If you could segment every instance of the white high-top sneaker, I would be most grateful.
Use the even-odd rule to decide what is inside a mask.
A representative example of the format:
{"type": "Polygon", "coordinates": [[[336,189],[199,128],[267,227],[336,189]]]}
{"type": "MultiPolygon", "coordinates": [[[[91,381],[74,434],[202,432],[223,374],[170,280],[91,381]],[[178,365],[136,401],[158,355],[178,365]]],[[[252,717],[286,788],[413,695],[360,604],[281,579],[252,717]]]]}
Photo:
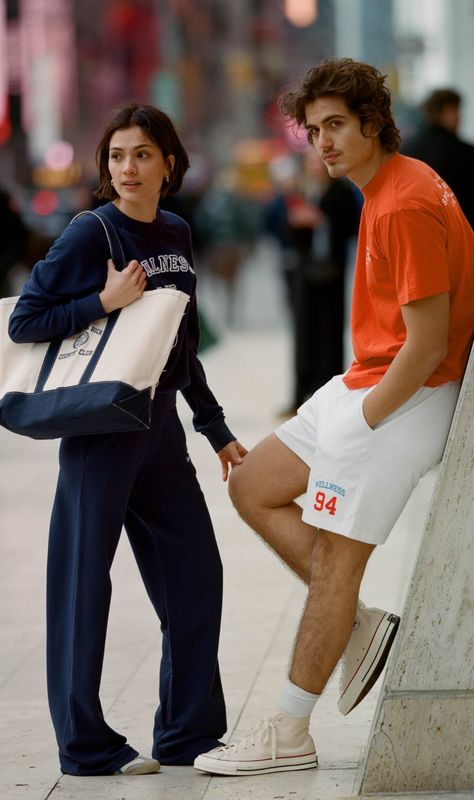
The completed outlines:
{"type": "Polygon", "coordinates": [[[318,763],[314,742],[308,731],[308,719],[299,719],[281,711],[277,716],[259,722],[249,734],[226,746],[216,748],[197,757],[193,767],[205,772],[224,775],[252,775],[286,771],[307,769],[317,767],[318,763]]]}
{"type": "Polygon", "coordinates": [[[380,609],[366,607],[360,600],[352,633],[344,654],[340,683],[340,697],[338,703],[338,709],[344,715],[348,715],[366,695],[373,686],[380,675],[385,665],[400,622],[400,617],[380,609]]]}

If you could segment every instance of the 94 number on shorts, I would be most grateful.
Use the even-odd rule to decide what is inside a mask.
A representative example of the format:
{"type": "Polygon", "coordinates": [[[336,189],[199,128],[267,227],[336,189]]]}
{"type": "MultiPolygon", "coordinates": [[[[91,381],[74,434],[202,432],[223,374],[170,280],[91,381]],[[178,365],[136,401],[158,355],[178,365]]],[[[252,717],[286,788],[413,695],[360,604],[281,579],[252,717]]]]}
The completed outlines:
{"type": "Polygon", "coordinates": [[[329,499],[325,492],[319,491],[315,495],[315,501],[313,507],[316,511],[320,511],[327,510],[331,516],[336,515],[336,508],[337,496],[330,496],[329,499]]]}

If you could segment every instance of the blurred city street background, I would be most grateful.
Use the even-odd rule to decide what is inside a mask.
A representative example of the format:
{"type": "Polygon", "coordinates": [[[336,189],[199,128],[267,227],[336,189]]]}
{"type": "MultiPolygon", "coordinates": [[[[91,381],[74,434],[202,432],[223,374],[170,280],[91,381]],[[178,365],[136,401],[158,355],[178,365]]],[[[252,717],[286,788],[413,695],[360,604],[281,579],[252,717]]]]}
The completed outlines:
{"type": "MultiPolygon", "coordinates": [[[[199,0],[0,0],[0,296],[16,295],[32,267],[78,211],[95,206],[95,149],[110,109],[129,98],[163,107],[174,119],[192,163],[179,196],[166,199],[165,207],[186,217],[193,233],[202,328],[202,358],[209,382],[239,439],[249,448],[272,430],[309,392],[350,363],[349,302],[360,196],[342,180],[336,197],[308,151],[306,138],[283,122],[276,99],[321,58],[336,55],[368,60],[388,75],[403,144],[423,126],[421,103],[432,89],[451,86],[463,99],[457,135],[471,144],[474,140],[474,0],[199,0]],[[325,241],[335,274],[307,276],[304,265],[314,261],[325,241]],[[309,363],[317,350],[329,353],[327,363],[309,363]]],[[[57,442],[33,442],[0,429],[0,738],[2,754],[0,793],[7,800],[164,798],[258,800],[334,800],[351,794],[381,683],[349,717],[343,719],[336,710],[337,670],[316,712],[311,726],[321,760],[319,770],[237,780],[204,777],[187,768],[167,768],[157,777],[100,779],[60,777],[46,697],[44,642],[45,569],[48,521],[57,472],[57,442]]],[[[193,433],[188,408],[181,404],[189,445],[214,521],[225,569],[225,601],[220,662],[228,706],[228,736],[247,731],[278,699],[304,597],[304,589],[236,516],[220,478],[218,461],[203,438],[193,433]]],[[[161,636],[124,536],[113,567],[114,592],[101,700],[109,719],[143,752],[149,752],[161,636]]],[[[365,602],[401,613],[435,477],[435,471],[421,481],[387,543],[370,561],[362,595],[365,602]]]]}
{"type": "MultiPolygon", "coordinates": [[[[297,136],[279,115],[276,102],[282,91],[297,83],[311,65],[325,56],[350,56],[372,62],[389,76],[396,119],[405,143],[414,135],[421,120],[420,105],[430,89],[449,86],[460,92],[463,101],[459,133],[471,143],[474,139],[474,99],[472,42],[474,27],[474,0],[334,0],[199,0],[1,0],[0,5],[0,223],[4,237],[0,263],[1,294],[17,289],[27,271],[77,211],[93,204],[92,191],[96,187],[95,150],[103,124],[114,105],[131,98],[158,105],[174,117],[192,164],[174,208],[194,223],[198,206],[200,222],[195,227],[195,246],[205,266],[230,286],[246,252],[262,231],[262,209],[282,186],[283,173],[277,161],[288,157],[298,172],[306,146],[305,136],[297,136]],[[208,227],[219,219],[219,244],[240,244],[225,261],[216,267],[214,239],[208,227]],[[20,213],[21,224],[13,219],[11,207],[20,213]]],[[[300,175],[300,189],[308,195],[311,190],[300,175]]]]}

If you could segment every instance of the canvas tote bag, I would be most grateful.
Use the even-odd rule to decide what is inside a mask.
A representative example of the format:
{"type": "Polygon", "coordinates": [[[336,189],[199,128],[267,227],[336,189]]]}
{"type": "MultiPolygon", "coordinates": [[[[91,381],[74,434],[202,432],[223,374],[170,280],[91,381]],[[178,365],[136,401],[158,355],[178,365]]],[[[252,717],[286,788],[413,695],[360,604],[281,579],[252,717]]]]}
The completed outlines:
{"type": "MultiPolygon", "coordinates": [[[[151,405],[156,387],[176,338],[179,326],[189,300],[187,293],[170,288],[159,288],[145,292],[141,298],[129,305],[93,322],[85,329],[66,339],[40,343],[13,343],[8,334],[8,321],[18,297],[0,299],[0,424],[16,433],[38,439],[150,429],[151,405]]],[[[101,222],[108,240],[111,257],[118,269],[123,269],[126,262],[117,232],[106,217],[94,211],[87,211],[80,214],[92,214],[101,222]]]]}

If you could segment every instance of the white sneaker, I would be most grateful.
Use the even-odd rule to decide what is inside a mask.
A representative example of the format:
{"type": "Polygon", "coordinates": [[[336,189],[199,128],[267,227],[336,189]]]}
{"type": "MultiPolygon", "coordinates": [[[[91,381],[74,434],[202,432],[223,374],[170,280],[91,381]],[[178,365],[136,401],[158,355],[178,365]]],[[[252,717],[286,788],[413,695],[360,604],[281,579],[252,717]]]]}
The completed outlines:
{"type": "Polygon", "coordinates": [[[123,765],[115,774],[132,775],[141,775],[158,773],[160,770],[160,763],[156,759],[143,757],[144,756],[137,756],[137,757],[123,765]]]}
{"type": "Polygon", "coordinates": [[[338,703],[338,709],[344,715],[348,715],[366,695],[373,686],[380,675],[385,665],[400,622],[400,617],[377,608],[368,608],[360,601],[353,630],[344,654],[340,683],[340,690],[341,694],[338,703]]]}
{"type": "Polygon", "coordinates": [[[308,731],[308,719],[299,719],[282,712],[272,718],[263,720],[246,736],[226,746],[219,747],[197,757],[194,763],[194,767],[204,772],[226,775],[252,775],[286,771],[307,769],[317,767],[318,763],[314,742],[308,731]]]}

